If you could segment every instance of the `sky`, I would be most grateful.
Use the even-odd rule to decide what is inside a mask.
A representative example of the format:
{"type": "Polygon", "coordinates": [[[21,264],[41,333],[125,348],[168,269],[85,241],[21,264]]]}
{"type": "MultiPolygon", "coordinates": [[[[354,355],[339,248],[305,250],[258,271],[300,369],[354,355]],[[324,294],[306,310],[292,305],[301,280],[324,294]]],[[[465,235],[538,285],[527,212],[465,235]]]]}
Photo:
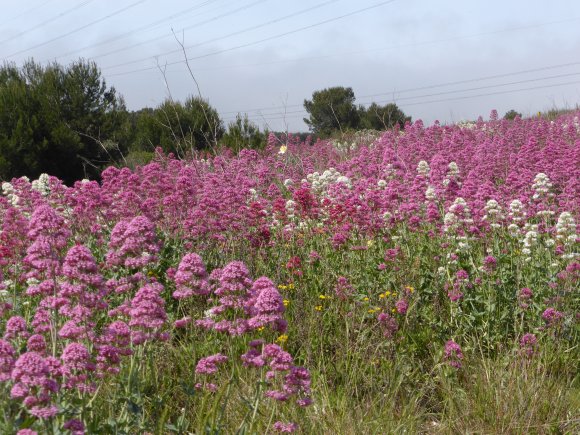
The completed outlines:
{"type": "Polygon", "coordinates": [[[217,109],[226,125],[239,113],[246,113],[259,126],[278,131],[307,131],[303,103],[315,91],[334,86],[352,87],[359,105],[395,103],[414,120],[421,119],[428,125],[438,119],[442,124],[488,117],[493,108],[501,115],[512,108],[526,116],[553,108],[573,108],[580,103],[580,2],[576,0],[485,0],[188,0],[2,0],[0,18],[0,58],[20,66],[29,58],[44,64],[55,61],[65,65],[82,58],[96,61],[108,85],[116,87],[130,110],[157,106],[167,98],[181,100],[199,93],[217,109]]]}

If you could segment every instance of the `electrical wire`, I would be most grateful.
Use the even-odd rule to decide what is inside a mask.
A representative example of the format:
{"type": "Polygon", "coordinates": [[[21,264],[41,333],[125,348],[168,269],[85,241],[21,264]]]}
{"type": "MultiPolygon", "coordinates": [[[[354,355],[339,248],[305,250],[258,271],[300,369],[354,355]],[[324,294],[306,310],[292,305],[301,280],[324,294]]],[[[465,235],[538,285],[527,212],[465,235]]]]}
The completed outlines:
{"type": "MultiPolygon", "coordinates": [[[[443,99],[429,100],[401,104],[401,107],[413,106],[427,104],[445,102],[490,96],[501,95],[509,93],[543,89],[571,85],[580,83],[580,81],[572,81],[568,82],[545,85],[485,93],[447,98],[443,99]]],[[[475,90],[487,89],[496,87],[509,86],[515,84],[520,84],[533,81],[537,81],[567,76],[580,75],[580,72],[570,74],[554,76],[501,84],[451,91],[444,93],[420,95],[412,97],[407,97],[406,99],[428,98],[434,96],[456,93],[471,92],[475,90]]],[[[307,110],[298,110],[296,111],[290,111],[283,113],[268,113],[266,114],[258,113],[254,115],[268,119],[284,119],[287,115],[294,114],[307,114],[307,110]]],[[[363,107],[375,103],[398,103],[401,99],[393,99],[374,102],[369,102],[361,104],[363,107]]],[[[236,118],[225,117],[224,120],[228,120],[236,118]]],[[[253,115],[249,112],[248,116],[253,115]]]]}
{"type": "MultiPolygon", "coordinates": [[[[203,25],[205,25],[234,14],[251,8],[252,7],[270,0],[258,0],[251,3],[208,19],[188,26],[181,29],[180,32],[193,28],[198,28],[203,25]]],[[[93,56],[93,59],[97,59],[121,52],[147,44],[151,42],[170,37],[173,37],[173,32],[155,37],[124,47],[99,55],[93,56]]],[[[158,55],[146,57],[144,60],[149,60],[158,55]]],[[[130,61],[123,64],[130,64],[135,63],[135,61],[130,61]]],[[[144,61],[141,58],[138,62],[144,61]]]]}
{"type": "MultiPolygon", "coordinates": [[[[329,0],[284,16],[252,26],[216,38],[210,39],[191,45],[184,47],[185,49],[189,49],[216,42],[261,28],[284,21],[285,20],[304,14],[336,2],[341,0],[329,0]]],[[[146,57],[142,58],[120,64],[122,66],[143,62],[151,59],[151,55],[146,57]]],[[[182,52],[181,48],[154,55],[153,57],[165,56],[180,52],[182,52]]],[[[105,68],[115,68],[120,65],[114,65],[105,68]]],[[[126,49],[121,49],[117,51],[123,51],[126,49]]]]}
{"type": "Polygon", "coordinates": [[[160,27],[164,23],[178,17],[184,18],[185,15],[195,10],[200,9],[210,4],[221,0],[206,0],[201,3],[170,15],[156,21],[151,22],[130,31],[117,35],[116,36],[99,42],[87,45],[54,57],[55,60],[81,52],[85,50],[98,47],[109,44],[134,35],[143,31],[150,30],[160,27]]]}
{"type": "Polygon", "coordinates": [[[95,0],[85,0],[85,1],[74,6],[34,26],[26,30],[21,32],[1,41],[0,40],[0,45],[1,45],[25,35],[57,20],[83,7],[95,0]]]}
{"type": "MultiPolygon", "coordinates": [[[[281,33],[252,42],[208,53],[198,56],[187,58],[188,61],[201,59],[236,50],[241,48],[245,48],[265,42],[317,27],[328,23],[349,17],[361,13],[395,2],[397,0],[387,0],[367,7],[358,9],[349,13],[338,16],[285,32],[281,33]]],[[[155,69],[158,67],[152,66],[131,71],[115,75],[127,74],[155,69]]],[[[132,63],[131,61],[119,64],[101,68],[104,70],[122,67],[132,63]]],[[[181,60],[173,62],[167,63],[164,66],[168,66],[185,63],[185,60],[181,60]]]]}
{"type": "MultiPolygon", "coordinates": [[[[28,51],[44,46],[78,32],[108,19],[112,17],[122,13],[143,3],[148,0],[139,0],[135,2],[116,11],[98,19],[84,25],[76,28],[66,33],[45,41],[34,46],[24,49],[20,50],[9,55],[4,57],[6,59],[28,51]]],[[[94,0],[87,0],[92,1],[94,0]]]]}

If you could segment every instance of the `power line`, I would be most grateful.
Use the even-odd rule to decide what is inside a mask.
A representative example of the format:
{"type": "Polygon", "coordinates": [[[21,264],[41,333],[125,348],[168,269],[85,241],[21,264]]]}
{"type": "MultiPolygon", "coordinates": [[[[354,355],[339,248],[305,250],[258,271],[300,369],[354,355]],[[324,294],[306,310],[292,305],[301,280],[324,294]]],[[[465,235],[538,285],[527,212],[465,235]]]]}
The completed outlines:
{"type": "Polygon", "coordinates": [[[34,11],[35,10],[40,9],[49,3],[53,2],[55,0],[48,0],[38,5],[30,8],[6,20],[4,24],[10,23],[11,22],[34,11]]]}
{"type": "MultiPolygon", "coordinates": [[[[312,56],[299,58],[256,63],[243,65],[229,65],[210,68],[197,68],[197,71],[206,71],[235,68],[240,67],[252,67],[292,62],[307,61],[342,56],[356,55],[373,52],[437,44],[459,40],[491,35],[508,32],[530,29],[580,20],[580,16],[567,19],[516,27],[500,29],[493,31],[458,36],[442,39],[390,46],[364,50],[359,50],[326,55],[312,56]]],[[[108,74],[108,76],[120,76],[140,72],[156,70],[156,67],[147,67],[123,72],[108,74]]],[[[188,60],[194,60],[227,51],[233,50],[229,49],[223,51],[193,58],[188,58],[188,60]]],[[[114,68],[129,64],[125,63],[103,68],[103,69],[114,68]]],[[[168,66],[182,63],[185,61],[177,61],[166,64],[168,66]]],[[[243,48],[241,47],[236,47],[232,49],[243,48]]],[[[254,43],[264,42],[258,41],[254,43]]]]}
{"type": "MultiPolygon", "coordinates": [[[[489,80],[531,73],[580,65],[580,62],[571,62],[569,63],[554,65],[506,73],[491,75],[468,79],[453,81],[430,85],[398,90],[393,90],[389,92],[383,92],[375,94],[371,94],[360,96],[360,98],[365,98],[406,93],[452,86],[489,80]]],[[[291,105],[256,108],[254,109],[222,112],[222,114],[248,113],[258,112],[264,110],[271,110],[298,107],[302,107],[302,104],[295,104],[291,105]]],[[[552,77],[560,77],[567,76],[567,74],[554,76],[552,77]]],[[[573,75],[578,73],[572,73],[573,75]]],[[[537,79],[532,79],[533,81],[537,79]]]]}
{"type": "MultiPolygon", "coordinates": [[[[42,27],[63,17],[83,7],[95,0],[87,0],[74,6],[30,28],[17,34],[10,37],[2,41],[0,41],[0,45],[13,40],[29,33],[42,27]]],[[[50,3],[46,2],[43,4],[50,3]]]]}
{"type": "MultiPolygon", "coordinates": [[[[207,40],[185,47],[185,49],[189,49],[212,43],[251,31],[284,21],[285,20],[304,14],[336,2],[341,0],[329,0],[284,16],[240,30],[227,34],[223,36],[207,40]]],[[[146,57],[142,58],[120,64],[107,67],[105,68],[116,68],[120,66],[124,66],[137,63],[151,59],[151,55],[146,57]]],[[[173,50],[155,55],[152,57],[156,57],[161,55],[165,56],[183,51],[181,48],[173,50]]],[[[126,49],[121,49],[119,51],[123,51],[126,49]]]]}
{"type": "MultiPolygon", "coordinates": [[[[181,29],[183,31],[192,28],[197,28],[203,25],[213,22],[230,15],[249,9],[258,4],[263,3],[270,0],[259,0],[249,4],[213,17],[209,19],[188,26],[181,29]]],[[[154,41],[174,36],[173,33],[168,33],[160,36],[151,38],[147,40],[143,41],[124,47],[99,55],[92,57],[96,59],[114,54],[147,44],[154,41]]],[[[124,62],[122,65],[135,63],[135,61],[124,62]]],[[[153,57],[149,56],[145,60],[151,59],[153,57]]],[[[137,62],[140,62],[144,59],[141,59],[137,62]]],[[[114,68],[117,66],[112,66],[110,68],[114,68]]]]}
{"type": "Polygon", "coordinates": [[[158,27],[163,23],[171,20],[177,17],[182,17],[190,12],[204,7],[219,0],[206,0],[201,3],[170,15],[156,21],[151,22],[130,31],[121,34],[114,37],[73,50],[55,57],[52,59],[57,59],[77,53],[87,49],[93,48],[108,44],[112,42],[116,42],[120,39],[128,37],[145,30],[151,30],[158,27]]]}
{"type": "MultiPolygon", "coordinates": [[[[411,100],[421,98],[428,98],[436,96],[446,95],[456,93],[471,92],[480,90],[533,82],[558,78],[580,75],[580,71],[575,73],[563,74],[551,76],[532,79],[511,82],[472,88],[449,91],[439,93],[419,95],[415,96],[388,100],[378,101],[375,103],[381,103],[398,102],[402,100],[411,100]]],[[[432,100],[428,100],[417,102],[405,103],[404,106],[411,106],[430,103],[451,101],[465,99],[487,96],[499,95],[507,93],[516,92],[554,87],[580,83],[580,81],[573,81],[564,83],[545,85],[513,90],[500,91],[480,94],[463,96],[444,99],[432,100]]],[[[298,110],[296,111],[290,111],[283,113],[255,113],[259,116],[272,117],[271,119],[280,119],[289,114],[306,114],[307,110],[298,110]]],[[[374,102],[368,102],[361,104],[364,106],[372,104],[374,102]]],[[[235,119],[227,117],[223,120],[235,119]]]]}
{"type": "MultiPolygon", "coordinates": [[[[338,16],[305,26],[289,31],[281,33],[255,41],[221,50],[194,57],[187,58],[188,61],[201,59],[236,50],[242,48],[248,47],[279,38],[320,26],[328,23],[342,19],[395,2],[397,0],[387,0],[364,8],[358,9],[349,13],[338,16]]],[[[155,69],[158,67],[147,67],[123,73],[113,74],[116,75],[120,75],[155,69]]],[[[117,68],[132,63],[130,62],[127,62],[109,67],[104,67],[103,69],[117,68]]],[[[184,60],[167,63],[166,66],[184,63],[184,60]]]]}
{"type": "MultiPolygon", "coordinates": [[[[41,47],[66,37],[85,29],[91,26],[106,20],[141,4],[148,0],[139,0],[127,6],[96,20],[74,29],[66,33],[43,42],[31,47],[16,52],[4,57],[9,58],[22,53],[41,47]]],[[[92,1],[94,0],[87,0],[92,1]]]]}

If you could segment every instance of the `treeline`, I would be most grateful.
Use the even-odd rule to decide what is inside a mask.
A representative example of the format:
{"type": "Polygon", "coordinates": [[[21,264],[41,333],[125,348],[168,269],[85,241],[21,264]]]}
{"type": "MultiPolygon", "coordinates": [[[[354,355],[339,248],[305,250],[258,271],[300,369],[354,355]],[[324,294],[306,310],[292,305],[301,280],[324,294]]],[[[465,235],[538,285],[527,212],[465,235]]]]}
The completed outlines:
{"type": "MultiPolygon", "coordinates": [[[[97,178],[104,167],[114,164],[131,165],[147,163],[153,157],[156,146],[181,158],[199,151],[213,151],[221,147],[227,147],[237,151],[243,148],[260,148],[266,145],[269,132],[262,130],[248,119],[247,115],[240,115],[226,126],[216,110],[207,101],[197,97],[190,97],[184,102],[167,100],[155,108],[146,108],[136,111],[127,110],[123,97],[112,87],[108,86],[95,62],[80,60],[67,66],[56,63],[45,66],[29,61],[20,68],[13,64],[6,64],[0,67],[0,179],[5,180],[24,175],[33,179],[45,172],[63,179],[67,184],[83,178],[97,178]]],[[[355,107],[353,89],[337,87],[314,92],[312,100],[305,100],[304,106],[309,115],[305,120],[312,133],[322,138],[352,130],[365,129],[385,130],[397,124],[402,127],[410,119],[393,104],[382,106],[374,104],[367,108],[355,107]]]]}

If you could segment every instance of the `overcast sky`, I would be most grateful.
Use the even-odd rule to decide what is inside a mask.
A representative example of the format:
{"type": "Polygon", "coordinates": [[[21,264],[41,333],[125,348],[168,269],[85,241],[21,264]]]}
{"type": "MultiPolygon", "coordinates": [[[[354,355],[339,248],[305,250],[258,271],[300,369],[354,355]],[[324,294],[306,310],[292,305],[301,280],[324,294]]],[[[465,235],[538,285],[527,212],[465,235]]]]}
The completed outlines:
{"type": "Polygon", "coordinates": [[[306,131],[302,102],[316,90],[334,86],[353,87],[358,104],[395,102],[415,120],[450,122],[487,116],[494,107],[501,115],[512,108],[526,115],[554,107],[573,107],[580,102],[580,0],[483,0],[284,0],[31,0],[13,1],[3,0],[0,18],[0,58],[20,65],[29,57],[42,63],[56,61],[66,64],[81,57],[96,60],[107,82],[123,95],[129,109],[156,106],[169,95],[180,100],[198,92],[184,62],[184,55],[171,30],[184,42],[189,63],[203,95],[219,111],[226,124],[238,112],[247,112],[257,124],[275,130],[306,131]],[[159,67],[164,68],[167,87],[159,67]]]}

